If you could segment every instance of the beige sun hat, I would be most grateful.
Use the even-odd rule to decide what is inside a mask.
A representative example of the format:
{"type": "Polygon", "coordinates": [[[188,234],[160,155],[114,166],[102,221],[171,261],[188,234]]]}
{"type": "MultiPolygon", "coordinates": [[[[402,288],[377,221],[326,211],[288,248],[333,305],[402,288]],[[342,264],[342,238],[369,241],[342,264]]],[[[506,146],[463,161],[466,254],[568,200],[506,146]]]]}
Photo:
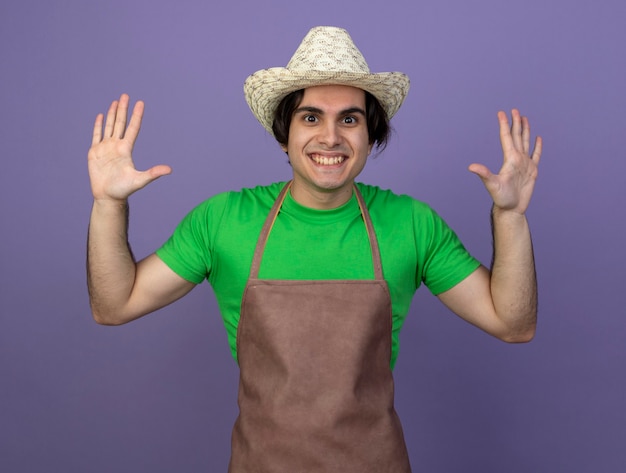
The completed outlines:
{"type": "Polygon", "coordinates": [[[363,89],[375,96],[390,118],[398,111],[409,90],[409,77],[399,72],[371,73],[365,59],[346,30],[335,27],[315,27],[309,31],[285,68],[277,67],[260,70],[249,76],[244,83],[244,92],[247,103],[255,116],[267,131],[272,134],[272,125],[277,107],[282,99],[290,93],[305,88],[320,85],[347,85],[363,89]]]}

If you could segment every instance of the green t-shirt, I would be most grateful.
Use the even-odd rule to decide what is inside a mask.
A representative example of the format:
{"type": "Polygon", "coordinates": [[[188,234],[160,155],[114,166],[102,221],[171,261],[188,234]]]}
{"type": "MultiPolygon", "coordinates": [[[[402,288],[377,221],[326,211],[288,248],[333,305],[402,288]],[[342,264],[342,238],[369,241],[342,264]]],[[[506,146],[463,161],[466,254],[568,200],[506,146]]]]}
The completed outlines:
{"type": "MultiPolygon", "coordinates": [[[[242,296],[248,277],[255,247],[263,224],[285,182],[270,185],[219,194],[203,202],[185,217],[165,244],[157,251],[157,255],[178,275],[198,285],[206,278],[214,289],[227,333],[232,355],[236,359],[236,338],[242,296]]],[[[408,196],[358,183],[371,218],[379,244],[384,277],[388,284],[392,301],[393,319],[391,367],[395,365],[399,347],[398,337],[416,290],[423,281],[434,295],[448,290],[472,273],[481,264],[467,252],[455,234],[429,206],[408,196]]],[[[261,264],[259,278],[308,280],[333,279],[374,279],[372,257],[366,230],[355,195],[341,207],[330,210],[316,210],[301,206],[288,193],[268,239],[261,264]]]]}

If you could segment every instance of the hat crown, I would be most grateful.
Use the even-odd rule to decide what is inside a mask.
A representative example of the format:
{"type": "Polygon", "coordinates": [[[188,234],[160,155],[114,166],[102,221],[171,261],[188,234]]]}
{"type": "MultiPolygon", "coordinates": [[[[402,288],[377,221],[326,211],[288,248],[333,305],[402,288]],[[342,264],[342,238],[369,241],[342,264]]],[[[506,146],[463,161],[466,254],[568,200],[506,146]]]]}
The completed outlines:
{"type": "Polygon", "coordinates": [[[310,30],[303,40],[285,68],[291,71],[309,71],[344,72],[359,74],[369,74],[370,70],[362,54],[353,41],[349,34],[345,29],[334,27],[315,27],[310,30]]]}

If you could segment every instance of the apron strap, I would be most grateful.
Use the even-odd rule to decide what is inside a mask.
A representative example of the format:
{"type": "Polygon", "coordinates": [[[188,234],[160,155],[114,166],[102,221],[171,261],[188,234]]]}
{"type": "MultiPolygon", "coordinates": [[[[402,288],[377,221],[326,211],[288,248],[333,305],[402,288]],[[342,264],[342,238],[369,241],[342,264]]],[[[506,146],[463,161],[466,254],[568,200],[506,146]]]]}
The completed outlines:
{"type": "Polygon", "coordinates": [[[258,279],[258,275],[262,256],[267,239],[277,217],[280,208],[293,181],[289,181],[283,188],[276,199],[265,221],[258,239],[256,246],[250,271],[250,279],[258,279]]]}
{"type": "MultiPolygon", "coordinates": [[[[264,223],[256,246],[250,271],[250,279],[258,279],[260,265],[265,246],[270,232],[275,222],[283,202],[293,182],[289,181],[283,188],[276,199],[264,223]]],[[[374,271],[375,280],[383,280],[382,266],[379,247],[378,243],[369,212],[359,189],[354,185],[354,191],[366,228],[371,248],[374,271]]]]}
{"type": "Polygon", "coordinates": [[[363,198],[361,193],[356,185],[354,185],[354,190],[366,227],[372,253],[373,266],[376,280],[383,280],[382,266],[380,252],[378,243],[369,212],[363,198]]]}

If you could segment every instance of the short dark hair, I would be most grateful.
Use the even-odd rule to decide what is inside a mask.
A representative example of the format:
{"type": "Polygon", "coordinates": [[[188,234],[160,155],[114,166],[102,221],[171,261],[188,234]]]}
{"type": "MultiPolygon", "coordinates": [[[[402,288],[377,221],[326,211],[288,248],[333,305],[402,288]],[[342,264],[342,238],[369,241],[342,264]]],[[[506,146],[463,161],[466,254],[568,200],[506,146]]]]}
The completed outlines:
{"type": "MultiPolygon", "coordinates": [[[[376,98],[370,93],[365,90],[366,121],[368,132],[369,144],[375,144],[377,149],[381,151],[386,147],[391,133],[391,129],[387,115],[384,109],[376,98]]],[[[302,101],[304,94],[304,88],[289,94],[281,100],[275,113],[272,128],[275,137],[281,145],[286,146],[288,142],[289,130],[293,114],[302,101]]]]}

